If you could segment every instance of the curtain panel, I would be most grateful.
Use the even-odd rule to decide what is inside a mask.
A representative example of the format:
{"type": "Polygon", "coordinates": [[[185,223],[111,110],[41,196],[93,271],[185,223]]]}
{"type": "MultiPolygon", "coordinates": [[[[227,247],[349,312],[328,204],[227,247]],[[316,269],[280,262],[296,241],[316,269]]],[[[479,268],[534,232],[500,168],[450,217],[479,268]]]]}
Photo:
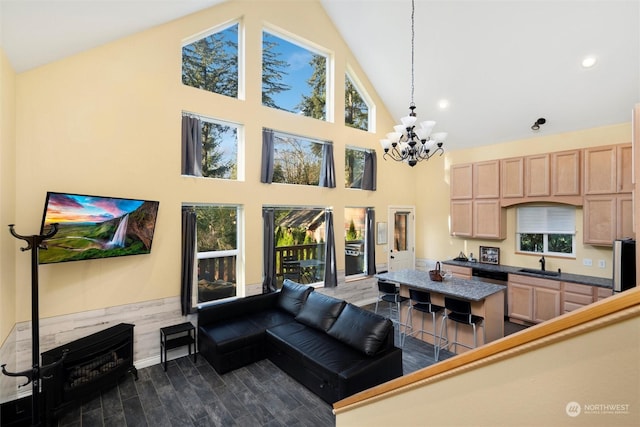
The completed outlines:
{"type": "Polygon", "coordinates": [[[183,175],[202,176],[202,129],[200,119],[196,117],[182,116],[182,167],[181,172],[183,175]]]}
{"type": "Polygon", "coordinates": [[[325,236],[326,243],[325,250],[325,261],[324,284],[325,287],[329,288],[337,286],[337,279],[336,256],[334,232],[333,213],[330,209],[325,212],[325,225],[326,229],[325,236]]]}
{"type": "Polygon", "coordinates": [[[264,294],[276,291],[275,245],[275,240],[274,209],[270,208],[263,208],[263,267],[264,275],[262,287],[262,293],[264,294]]]}
{"type": "Polygon", "coordinates": [[[375,249],[375,212],[374,208],[367,208],[365,220],[366,224],[365,229],[365,260],[366,258],[365,273],[368,275],[376,274],[375,249]]]}
{"type": "Polygon", "coordinates": [[[181,312],[183,317],[196,311],[192,304],[193,295],[194,273],[196,268],[195,264],[196,254],[196,214],[192,207],[182,207],[182,254],[181,277],[181,312]]]}
{"type": "Polygon", "coordinates": [[[366,150],[364,156],[364,168],[363,173],[362,184],[361,188],[364,190],[376,191],[377,187],[377,156],[375,151],[371,150],[372,151],[366,150]]]}
{"type": "Polygon", "coordinates": [[[333,151],[333,144],[327,143],[322,144],[323,150],[323,155],[320,175],[319,180],[319,186],[330,188],[335,188],[336,184],[335,169],[333,151]]]}
{"type": "Polygon", "coordinates": [[[272,183],[274,171],[274,132],[270,129],[263,129],[262,136],[262,147],[261,170],[261,183],[272,183]]]}

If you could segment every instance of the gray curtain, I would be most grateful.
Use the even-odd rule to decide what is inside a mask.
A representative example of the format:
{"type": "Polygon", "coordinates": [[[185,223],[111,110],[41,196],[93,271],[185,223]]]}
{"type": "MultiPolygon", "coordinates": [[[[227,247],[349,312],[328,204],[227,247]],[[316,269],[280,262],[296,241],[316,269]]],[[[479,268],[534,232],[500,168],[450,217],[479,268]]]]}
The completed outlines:
{"type": "Polygon", "coordinates": [[[262,136],[262,150],[261,173],[261,183],[272,183],[274,170],[274,132],[269,129],[263,129],[262,136]]]}
{"type": "Polygon", "coordinates": [[[181,310],[183,317],[196,311],[192,306],[192,294],[194,279],[194,266],[196,255],[196,214],[192,207],[182,207],[182,257],[181,280],[181,310]]]}
{"type": "Polygon", "coordinates": [[[374,208],[367,208],[365,220],[366,224],[365,229],[365,252],[366,266],[365,273],[369,275],[376,274],[375,251],[375,212],[374,208]]]}
{"type": "Polygon", "coordinates": [[[275,251],[274,217],[274,209],[263,208],[263,221],[264,225],[263,230],[263,264],[264,276],[262,288],[262,294],[276,291],[275,251]]]}
{"type": "Polygon", "coordinates": [[[335,246],[333,218],[333,213],[330,209],[325,212],[325,226],[326,230],[325,235],[326,236],[325,259],[324,286],[327,287],[337,287],[337,281],[336,256],[335,246]]]}
{"type": "Polygon", "coordinates": [[[184,116],[182,118],[182,167],[181,172],[183,175],[202,176],[202,131],[200,118],[184,116]]]}
{"type": "Polygon", "coordinates": [[[364,160],[364,168],[361,188],[364,190],[368,190],[375,191],[377,186],[377,156],[375,151],[365,151],[364,160]]]}
{"type": "Polygon", "coordinates": [[[321,168],[319,182],[319,186],[331,188],[336,188],[336,182],[334,162],[333,151],[333,145],[329,143],[325,143],[323,146],[323,155],[321,168]]]}

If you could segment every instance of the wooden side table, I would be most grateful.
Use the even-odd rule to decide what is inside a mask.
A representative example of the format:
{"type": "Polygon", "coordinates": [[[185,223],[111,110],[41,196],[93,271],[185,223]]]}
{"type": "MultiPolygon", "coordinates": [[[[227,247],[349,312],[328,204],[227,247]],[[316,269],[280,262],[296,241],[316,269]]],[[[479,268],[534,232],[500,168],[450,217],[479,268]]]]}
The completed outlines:
{"type": "Polygon", "coordinates": [[[188,345],[189,357],[192,353],[191,347],[193,346],[194,363],[197,361],[195,328],[191,322],[186,322],[181,324],[160,328],[161,365],[162,363],[165,371],[167,370],[167,352],[168,350],[183,346],[188,345]]]}

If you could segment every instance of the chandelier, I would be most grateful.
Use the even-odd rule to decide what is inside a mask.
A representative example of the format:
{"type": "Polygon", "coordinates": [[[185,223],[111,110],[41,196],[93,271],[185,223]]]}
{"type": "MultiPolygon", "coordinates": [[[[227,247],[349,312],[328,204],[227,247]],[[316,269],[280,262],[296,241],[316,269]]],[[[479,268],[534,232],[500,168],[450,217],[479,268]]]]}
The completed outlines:
{"type": "Polygon", "coordinates": [[[387,134],[385,139],[381,139],[380,142],[384,150],[383,159],[389,157],[395,161],[408,163],[411,167],[415,166],[419,161],[428,160],[439,151],[441,156],[444,152],[442,146],[447,136],[446,132],[431,133],[436,123],[435,121],[424,121],[417,124],[417,117],[415,112],[416,106],[414,102],[414,55],[415,33],[414,24],[415,0],[412,0],[411,25],[411,101],[409,107],[410,110],[409,115],[401,118],[401,124],[394,126],[394,131],[387,134]]]}

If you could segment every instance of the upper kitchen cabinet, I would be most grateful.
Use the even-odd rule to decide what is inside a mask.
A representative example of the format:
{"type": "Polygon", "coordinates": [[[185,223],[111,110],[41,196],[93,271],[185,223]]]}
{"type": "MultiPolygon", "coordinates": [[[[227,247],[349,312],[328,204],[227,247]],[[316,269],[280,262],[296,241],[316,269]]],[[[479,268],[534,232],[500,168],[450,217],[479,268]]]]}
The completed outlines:
{"type": "Polygon", "coordinates": [[[473,164],[462,164],[458,165],[452,165],[450,169],[450,197],[452,200],[469,199],[473,198],[473,164]]]}
{"type": "Polygon", "coordinates": [[[524,197],[524,157],[518,157],[516,158],[501,159],[501,196],[503,199],[518,198],[524,197]]]}
{"type": "Polygon", "coordinates": [[[633,150],[631,144],[624,144],[616,147],[617,163],[616,161],[617,171],[617,193],[631,193],[633,190],[633,184],[632,180],[633,172],[632,173],[633,165],[633,150]]]}
{"type": "Polygon", "coordinates": [[[473,165],[473,197],[476,199],[498,199],[500,196],[500,160],[493,160],[491,161],[487,161],[475,163],[473,165]]]}
{"type": "Polygon", "coordinates": [[[525,157],[525,197],[535,197],[550,196],[550,171],[549,154],[539,154],[525,157]]]}
{"type": "Polygon", "coordinates": [[[580,159],[580,150],[572,150],[570,151],[556,152],[551,154],[551,169],[552,167],[551,192],[552,196],[581,196],[580,173],[581,168],[580,159]]]}
{"type": "Polygon", "coordinates": [[[624,144],[620,145],[588,148],[583,150],[584,156],[584,195],[603,194],[628,193],[632,191],[632,153],[631,144],[624,144]]]}

